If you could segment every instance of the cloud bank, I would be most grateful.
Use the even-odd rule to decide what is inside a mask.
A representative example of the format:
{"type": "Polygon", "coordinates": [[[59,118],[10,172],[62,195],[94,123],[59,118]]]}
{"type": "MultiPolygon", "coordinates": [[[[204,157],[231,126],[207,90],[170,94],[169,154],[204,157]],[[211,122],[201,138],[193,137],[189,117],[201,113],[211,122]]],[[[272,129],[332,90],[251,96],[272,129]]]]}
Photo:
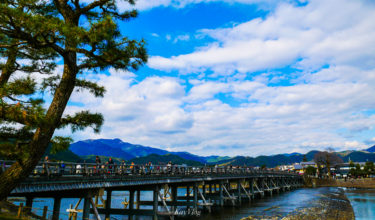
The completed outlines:
{"type": "MultiPolygon", "coordinates": [[[[112,70],[110,75],[102,74],[93,77],[108,89],[104,99],[96,99],[85,93],[75,93],[72,102],[84,103],[84,107],[104,114],[106,120],[101,134],[95,135],[89,130],[79,133],[76,139],[99,138],[121,138],[125,141],[178,151],[185,151],[206,155],[247,155],[272,154],[297,151],[304,152],[314,149],[324,149],[331,146],[338,150],[361,149],[374,140],[375,110],[375,4],[369,1],[329,0],[331,1],[310,1],[304,6],[297,6],[292,3],[284,2],[280,4],[264,18],[258,18],[227,28],[198,30],[188,35],[200,34],[210,41],[205,47],[196,48],[194,52],[187,54],[177,54],[170,57],[154,56],[149,59],[148,67],[163,71],[176,71],[181,75],[176,77],[150,76],[138,82],[134,74],[112,70]]],[[[196,0],[176,1],[166,0],[164,1],[138,1],[139,7],[147,8],[174,5],[178,7],[203,1],[196,0]]],[[[78,106],[70,106],[68,111],[75,111],[83,108],[78,106]]],[[[242,3],[255,3],[243,0],[242,3]]]]}

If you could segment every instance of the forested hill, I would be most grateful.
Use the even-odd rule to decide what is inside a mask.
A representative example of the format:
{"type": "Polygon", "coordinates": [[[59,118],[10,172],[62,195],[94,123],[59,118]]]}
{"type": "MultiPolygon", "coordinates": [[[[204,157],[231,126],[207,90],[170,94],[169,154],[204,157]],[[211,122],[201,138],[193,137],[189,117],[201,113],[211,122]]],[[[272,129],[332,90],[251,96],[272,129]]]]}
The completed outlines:
{"type": "Polygon", "coordinates": [[[210,156],[206,157],[192,154],[187,152],[171,152],[157,148],[156,148],[133,144],[121,141],[120,139],[97,139],[93,140],[89,140],[79,141],[75,143],[71,144],[70,149],[72,152],[82,157],[86,157],[89,155],[110,156],[114,157],[121,158],[128,160],[141,157],[145,157],[152,154],[160,155],[164,155],[169,154],[175,155],[186,160],[190,160],[199,162],[203,164],[208,163],[214,163],[224,159],[228,159],[231,157],[210,156]]]}
{"type": "MultiPolygon", "coordinates": [[[[150,162],[154,164],[171,162],[176,164],[199,165],[212,165],[217,164],[221,165],[230,164],[235,165],[258,166],[265,165],[268,167],[274,167],[278,165],[291,164],[301,162],[305,156],[308,161],[313,160],[314,156],[318,151],[309,151],[306,155],[299,153],[281,154],[266,156],[249,157],[243,156],[230,157],[226,156],[202,156],[196,155],[186,152],[171,152],[161,149],[139,145],[135,145],[130,143],[124,142],[119,139],[99,139],[95,140],[86,140],[73,143],[68,151],[61,153],[56,156],[51,155],[52,158],[56,158],[58,160],[64,160],[64,158],[70,161],[80,160],[83,161],[92,162],[97,154],[105,160],[109,157],[116,158],[117,161],[124,160],[142,164],[150,162]]],[[[370,161],[375,161],[375,146],[361,151],[349,151],[337,152],[338,155],[346,162],[350,160],[357,162],[370,161]]]]}
{"type": "Polygon", "coordinates": [[[170,154],[162,155],[153,154],[143,157],[135,158],[130,160],[129,162],[133,162],[136,164],[145,164],[149,162],[150,162],[155,165],[159,165],[158,164],[162,165],[166,165],[169,161],[173,163],[171,164],[180,164],[178,165],[184,164],[190,166],[200,166],[205,165],[197,161],[191,160],[187,160],[183,158],[176,155],[170,154]]]}

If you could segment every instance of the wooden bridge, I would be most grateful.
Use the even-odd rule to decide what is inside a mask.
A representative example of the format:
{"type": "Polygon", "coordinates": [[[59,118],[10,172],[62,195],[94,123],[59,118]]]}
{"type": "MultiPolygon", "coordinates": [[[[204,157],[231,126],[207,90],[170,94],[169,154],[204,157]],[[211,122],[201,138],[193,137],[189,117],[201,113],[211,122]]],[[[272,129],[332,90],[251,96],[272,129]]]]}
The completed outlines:
{"type": "MultiPolygon", "coordinates": [[[[211,207],[229,206],[238,206],[244,202],[248,202],[252,200],[302,186],[303,182],[302,178],[297,174],[277,171],[262,171],[244,167],[193,167],[177,165],[169,165],[165,166],[159,165],[92,164],[86,163],[40,163],[29,177],[12,191],[9,197],[26,197],[26,207],[31,210],[34,198],[54,198],[52,219],[59,219],[61,202],[61,198],[79,198],[79,202],[74,206],[72,205],[66,210],[70,213],[68,219],[77,219],[77,213],[82,211],[82,219],[89,219],[90,215],[97,219],[101,219],[101,215],[108,219],[112,215],[127,215],[130,220],[135,216],[148,216],[153,219],[160,217],[173,219],[177,216],[196,215],[203,211],[211,212],[211,207]],[[111,208],[112,195],[113,191],[128,191],[129,195],[124,197],[123,208],[111,208]],[[152,201],[141,201],[141,192],[152,191],[152,201]],[[78,210],[79,203],[83,202],[83,210],[78,210]],[[181,189],[185,192],[182,196],[181,189]]],[[[11,165],[11,161],[0,161],[2,172],[11,165]]]]}

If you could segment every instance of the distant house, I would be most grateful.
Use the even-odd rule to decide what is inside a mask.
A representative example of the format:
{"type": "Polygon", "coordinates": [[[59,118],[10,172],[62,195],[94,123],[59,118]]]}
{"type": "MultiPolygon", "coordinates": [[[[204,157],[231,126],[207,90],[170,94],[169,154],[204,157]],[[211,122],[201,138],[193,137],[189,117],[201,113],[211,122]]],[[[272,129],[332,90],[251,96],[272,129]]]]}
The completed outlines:
{"type": "Polygon", "coordinates": [[[279,168],[278,169],[282,171],[290,171],[294,169],[293,165],[281,165],[277,167],[279,168]]]}
{"type": "Polygon", "coordinates": [[[282,165],[278,166],[278,169],[282,171],[293,171],[300,174],[303,174],[305,169],[310,166],[315,167],[316,169],[317,165],[314,162],[310,161],[311,162],[307,162],[295,163],[291,165],[282,165]]]}
{"type": "MultiPolygon", "coordinates": [[[[335,166],[331,168],[331,172],[337,174],[335,175],[340,176],[344,177],[347,176],[351,168],[350,165],[350,163],[339,163],[341,164],[336,164],[335,166]]],[[[355,166],[356,165],[359,164],[362,170],[363,170],[366,163],[367,162],[353,162],[355,166]]]]}
{"type": "Polygon", "coordinates": [[[296,173],[303,174],[304,173],[304,169],[302,165],[298,163],[294,163],[296,164],[293,164],[293,169],[296,173]]]}
{"type": "Polygon", "coordinates": [[[349,163],[339,163],[341,164],[336,164],[335,166],[331,168],[331,172],[336,174],[336,176],[340,176],[344,177],[347,176],[350,170],[350,168],[349,163]]]}
{"type": "Polygon", "coordinates": [[[301,162],[300,165],[301,165],[303,169],[305,169],[310,166],[316,168],[317,168],[317,164],[316,163],[312,161],[307,161],[309,162],[301,162]]]}

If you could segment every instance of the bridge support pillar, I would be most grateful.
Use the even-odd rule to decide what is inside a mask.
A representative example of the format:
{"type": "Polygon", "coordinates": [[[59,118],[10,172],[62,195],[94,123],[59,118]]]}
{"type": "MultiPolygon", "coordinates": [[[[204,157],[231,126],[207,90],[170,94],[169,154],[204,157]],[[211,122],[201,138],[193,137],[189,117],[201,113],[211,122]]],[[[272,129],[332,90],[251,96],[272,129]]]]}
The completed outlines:
{"type": "Polygon", "coordinates": [[[88,196],[87,195],[84,199],[83,212],[82,219],[85,220],[89,220],[90,210],[90,202],[91,198],[88,196]]]}
{"type": "Polygon", "coordinates": [[[154,212],[153,216],[153,220],[157,220],[158,218],[158,201],[159,187],[157,186],[155,186],[155,189],[153,191],[153,214],[154,212]]]}
{"type": "Polygon", "coordinates": [[[223,190],[223,181],[220,181],[219,186],[219,204],[220,206],[224,206],[223,190]]]}
{"type": "MultiPolygon", "coordinates": [[[[188,186],[186,186],[186,200],[188,204],[189,204],[190,198],[189,199],[190,195],[190,187],[188,186]]],[[[187,204],[187,209],[189,209],[189,205],[188,206],[187,204]]]]}
{"type": "Polygon", "coordinates": [[[265,194],[264,185],[264,178],[261,178],[260,181],[260,188],[262,192],[260,194],[261,198],[264,198],[265,194]]]}
{"type": "Polygon", "coordinates": [[[202,193],[205,198],[206,198],[206,194],[207,186],[204,182],[202,188],[202,193]]]}
{"type": "Polygon", "coordinates": [[[254,188],[254,179],[250,179],[249,182],[250,189],[252,201],[253,200],[255,199],[254,188]]]}
{"type": "Polygon", "coordinates": [[[141,197],[141,190],[138,190],[136,195],[137,199],[136,201],[137,201],[136,205],[136,209],[140,209],[141,197]]]}
{"type": "Polygon", "coordinates": [[[171,192],[172,194],[172,204],[173,202],[172,208],[172,212],[175,212],[177,207],[176,205],[177,199],[177,186],[172,186],[171,192]]]}
{"type": "Polygon", "coordinates": [[[105,219],[107,219],[105,220],[110,219],[110,215],[111,203],[112,190],[107,190],[106,193],[105,209],[105,219]]]}
{"type": "Polygon", "coordinates": [[[61,203],[61,197],[56,197],[54,198],[53,211],[52,220],[59,220],[60,209],[61,203]]]}
{"type": "Polygon", "coordinates": [[[26,205],[25,209],[27,213],[30,213],[32,209],[33,198],[31,197],[26,197],[26,205]]]}
{"type": "Polygon", "coordinates": [[[277,188],[276,193],[279,194],[280,194],[280,190],[281,186],[280,188],[279,178],[278,177],[275,181],[277,182],[275,183],[277,188]]]}
{"type": "Polygon", "coordinates": [[[194,183],[193,189],[194,203],[194,207],[193,205],[194,210],[197,210],[198,198],[198,189],[199,191],[197,183],[194,183]]]}
{"type": "Polygon", "coordinates": [[[242,201],[241,194],[241,181],[240,178],[237,182],[237,189],[238,201],[238,205],[241,205],[242,201]]]}
{"type": "MultiPolygon", "coordinates": [[[[134,192],[135,194],[134,190],[130,190],[129,193],[129,210],[133,210],[134,206],[134,192]]],[[[128,218],[130,220],[134,219],[133,218],[133,215],[129,215],[128,218]]]]}

